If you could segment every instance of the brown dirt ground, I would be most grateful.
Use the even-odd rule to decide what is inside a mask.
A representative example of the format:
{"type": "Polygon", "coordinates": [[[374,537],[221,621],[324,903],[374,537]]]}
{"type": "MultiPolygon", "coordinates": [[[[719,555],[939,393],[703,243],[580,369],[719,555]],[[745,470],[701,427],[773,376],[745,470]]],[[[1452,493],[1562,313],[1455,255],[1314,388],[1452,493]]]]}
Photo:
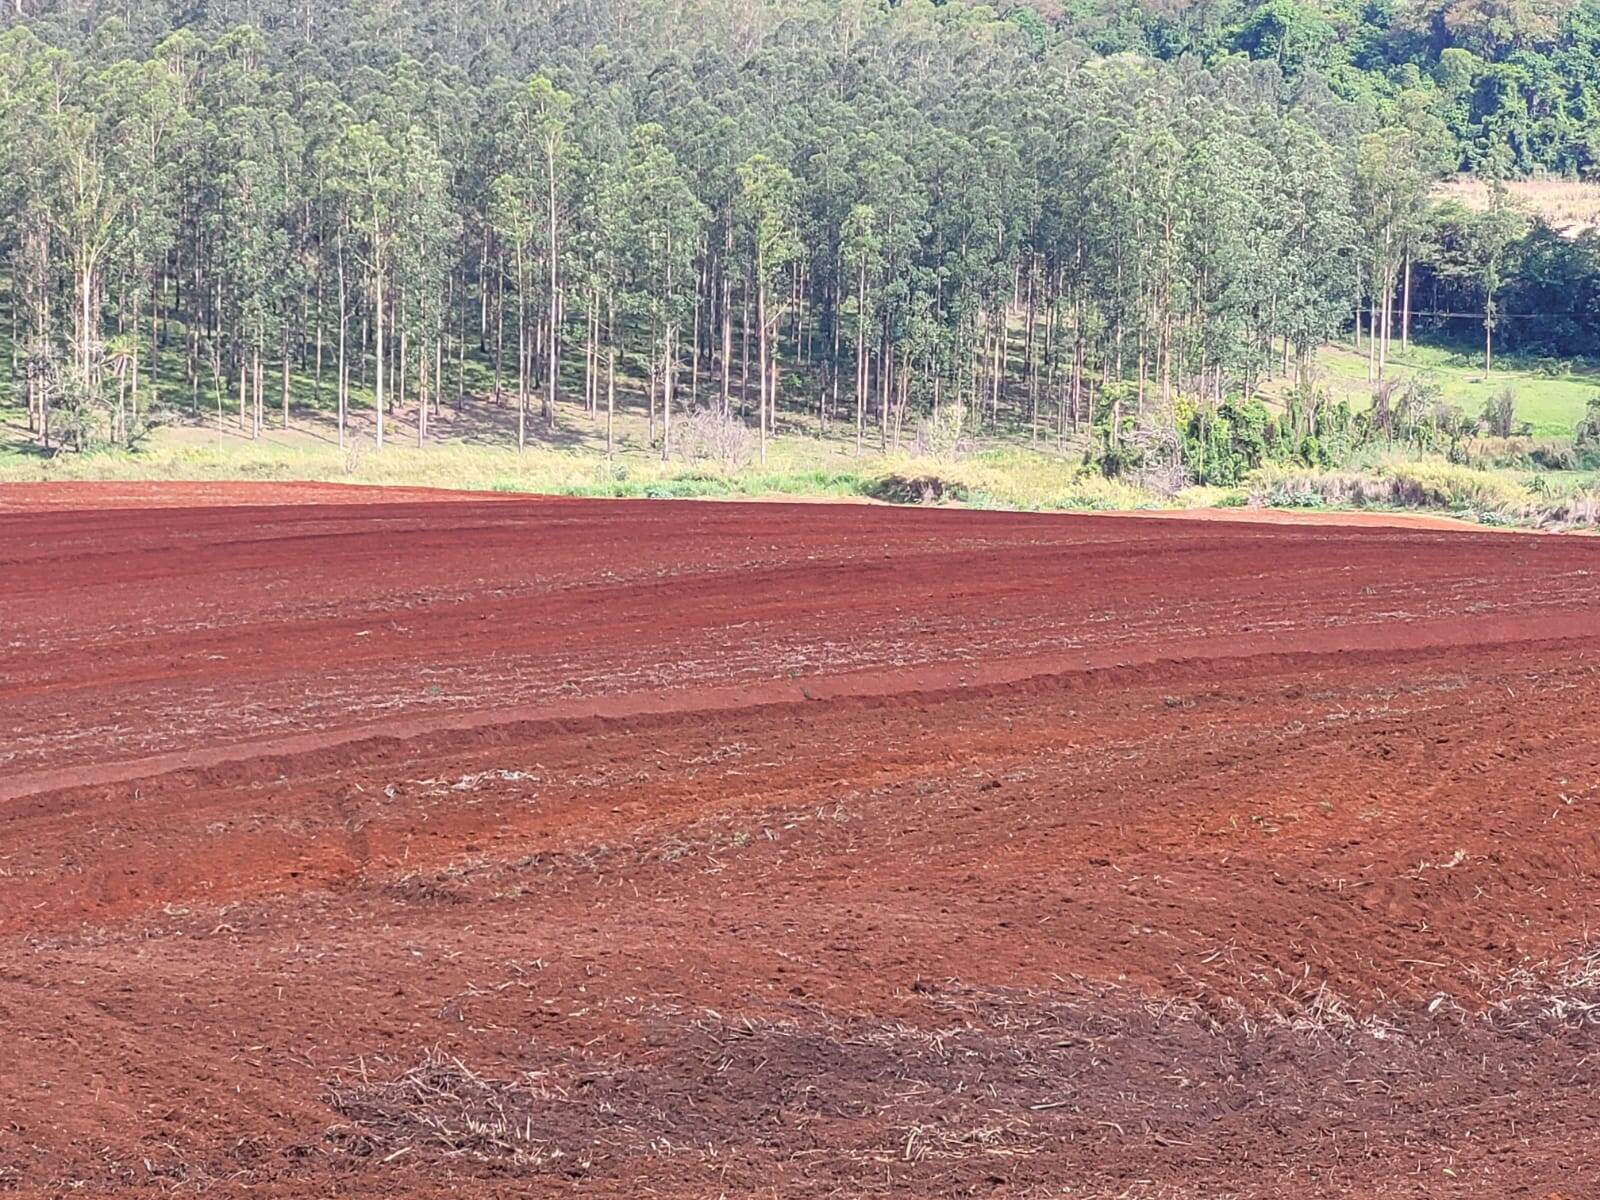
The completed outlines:
{"type": "Polygon", "coordinates": [[[1600,947],[1591,937],[1600,909],[1600,544],[1439,530],[1035,516],[854,506],[633,504],[290,489],[119,487],[0,492],[0,1192],[20,1195],[509,1196],[1540,1197],[1600,1196],[1600,947]]]}

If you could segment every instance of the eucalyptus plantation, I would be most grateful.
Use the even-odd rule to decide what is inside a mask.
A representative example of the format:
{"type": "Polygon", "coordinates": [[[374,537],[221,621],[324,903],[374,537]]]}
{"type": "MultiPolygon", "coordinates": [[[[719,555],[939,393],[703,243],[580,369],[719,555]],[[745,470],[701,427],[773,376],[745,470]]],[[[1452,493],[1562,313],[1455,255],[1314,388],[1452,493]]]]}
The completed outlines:
{"type": "MultiPolygon", "coordinates": [[[[0,300],[11,337],[10,395],[42,443],[136,440],[157,410],[236,425],[251,438],[295,421],[295,404],[336,410],[340,445],[356,419],[381,449],[398,419],[424,444],[445,403],[515,404],[514,443],[556,435],[565,393],[596,423],[636,404],[661,455],[673,454],[677,420],[695,408],[749,423],[760,447],[802,422],[852,424],[857,448],[897,446],[924,416],[1060,444],[1097,421],[1119,439],[1124,420],[1183,395],[1213,405],[1273,374],[1305,377],[1314,348],[1353,324],[1381,377],[1393,338],[1409,339],[1413,271],[1438,245],[1425,218],[1431,181],[1462,150],[1447,86],[1374,99],[1332,89],[1301,42],[1249,41],[1260,53],[1173,58],[1111,46],[1026,8],[828,0],[732,7],[694,0],[468,8],[428,3],[397,16],[357,2],[321,13],[271,0],[222,18],[152,1],[115,7],[76,1],[27,6],[0,36],[0,300]]],[[[1487,360],[1520,227],[1507,215],[1451,238],[1440,273],[1481,297],[1487,360]]]]}

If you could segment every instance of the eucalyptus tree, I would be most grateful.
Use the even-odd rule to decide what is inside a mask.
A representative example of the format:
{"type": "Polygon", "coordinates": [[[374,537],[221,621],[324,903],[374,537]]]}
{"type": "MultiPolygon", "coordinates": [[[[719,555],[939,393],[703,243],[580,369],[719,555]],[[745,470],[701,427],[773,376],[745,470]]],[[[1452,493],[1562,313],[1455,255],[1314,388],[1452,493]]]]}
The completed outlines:
{"type": "Polygon", "coordinates": [[[0,34],[0,245],[9,260],[8,289],[13,386],[24,390],[28,424],[48,447],[50,439],[50,380],[54,365],[58,301],[53,262],[52,215],[58,181],[53,112],[65,99],[74,65],[66,52],[48,48],[25,27],[0,34]]]}
{"type": "Polygon", "coordinates": [[[146,303],[152,310],[150,365],[154,372],[159,350],[159,270],[175,242],[177,156],[173,147],[188,136],[192,122],[184,106],[181,81],[163,60],[122,61],[107,69],[100,81],[104,118],[117,124],[113,168],[122,202],[112,248],[113,268],[118,276],[118,324],[124,326],[136,349],[129,357],[131,420],[136,424],[139,417],[141,363],[146,358],[139,348],[146,303]]]}
{"type": "MultiPolygon", "coordinates": [[[[1423,229],[1431,181],[1422,139],[1412,130],[1394,125],[1363,136],[1358,143],[1355,165],[1357,207],[1363,236],[1368,287],[1369,377],[1378,379],[1384,376],[1393,326],[1394,302],[1402,270],[1423,229]]],[[[1360,316],[1358,311],[1356,336],[1360,337],[1360,316]]]]}
{"type": "Polygon", "coordinates": [[[50,154],[56,182],[47,211],[58,242],[66,249],[73,283],[73,328],[74,368],[82,387],[91,392],[98,384],[98,358],[101,338],[102,266],[111,248],[123,202],[109,157],[105,125],[98,114],[76,104],[50,112],[50,154]]]}
{"type": "Polygon", "coordinates": [[[1484,301],[1484,353],[1485,375],[1493,372],[1494,331],[1499,317],[1499,295],[1507,280],[1512,255],[1517,244],[1526,234],[1529,223],[1526,215],[1512,200],[1503,182],[1497,179],[1492,182],[1489,204],[1471,223],[1472,268],[1484,301]]]}
{"type": "Polygon", "coordinates": [[[1242,135],[1237,114],[1218,110],[1213,125],[1191,146],[1186,165],[1186,185],[1190,209],[1188,273],[1192,281],[1194,337],[1201,383],[1198,390],[1221,402],[1231,379],[1243,380],[1251,350],[1249,329],[1264,307],[1257,286],[1266,279],[1268,267],[1261,238],[1262,202],[1272,164],[1258,144],[1242,135]]]}
{"type": "Polygon", "coordinates": [[[856,390],[858,449],[869,409],[877,408],[880,442],[887,438],[889,396],[904,305],[909,293],[902,285],[923,254],[928,231],[929,195],[915,168],[876,130],[868,130],[858,136],[851,170],[853,202],[841,225],[840,245],[852,278],[854,297],[846,303],[853,309],[857,384],[856,390]]]}
{"type": "MultiPolygon", "coordinates": [[[[526,416],[532,371],[533,341],[528,325],[530,312],[529,295],[534,248],[542,225],[542,195],[531,159],[525,150],[514,150],[515,162],[495,176],[490,187],[489,220],[502,243],[508,248],[515,273],[518,336],[516,377],[518,450],[524,449],[526,441],[526,416]]],[[[531,147],[531,141],[513,136],[510,145],[522,148],[531,147]]],[[[502,285],[500,304],[502,322],[504,299],[502,285]]]]}
{"type": "Polygon", "coordinates": [[[568,132],[573,104],[570,94],[556,88],[546,75],[538,75],[529,81],[527,99],[527,131],[538,150],[543,170],[547,217],[545,251],[548,273],[548,339],[549,381],[543,395],[543,413],[547,428],[555,427],[561,363],[560,198],[564,179],[569,169],[568,132]]]}
{"type": "MultiPolygon", "coordinates": [[[[413,123],[396,136],[404,165],[403,190],[396,208],[396,245],[392,260],[397,288],[408,300],[402,319],[403,337],[414,333],[417,356],[416,420],[418,445],[427,439],[430,397],[436,406],[442,384],[443,342],[447,315],[445,309],[449,273],[461,229],[459,218],[450,203],[450,171],[431,136],[413,123]]],[[[402,348],[401,367],[404,371],[405,355],[402,348]]]]}
{"type": "Polygon", "coordinates": [[[627,294],[630,309],[652,329],[651,368],[651,397],[657,378],[661,385],[661,454],[664,459],[671,453],[671,425],[675,392],[679,334],[692,315],[696,282],[694,269],[698,235],[709,214],[692,189],[685,169],[667,144],[661,126],[647,123],[634,129],[612,198],[617,208],[617,219],[630,231],[627,294]]]}
{"type": "Polygon", "coordinates": [[[548,348],[549,384],[542,401],[545,423],[553,427],[559,379],[560,332],[559,247],[561,184],[568,166],[567,131],[572,109],[571,98],[540,74],[507,99],[497,150],[497,171],[490,186],[490,221],[510,251],[515,272],[518,310],[518,445],[521,450],[526,442],[525,413],[541,339],[548,348]],[[530,328],[535,254],[543,247],[549,323],[540,332],[530,328]]]}
{"type": "Polygon", "coordinates": [[[333,357],[336,365],[335,397],[342,400],[343,371],[338,355],[344,349],[339,336],[346,330],[348,312],[338,290],[340,238],[344,216],[328,178],[330,151],[354,117],[335,87],[323,81],[311,80],[296,95],[294,111],[299,130],[297,208],[293,224],[294,264],[299,287],[301,316],[297,350],[301,363],[312,374],[312,405],[321,406],[326,362],[333,357]],[[338,304],[333,323],[333,347],[329,347],[328,309],[338,304]]]}
{"type": "Polygon", "coordinates": [[[566,275],[570,288],[582,297],[585,323],[584,354],[585,407],[592,421],[598,421],[602,391],[605,397],[607,453],[613,452],[617,358],[621,334],[617,322],[617,292],[622,283],[628,233],[624,221],[624,160],[629,146],[622,119],[627,97],[621,88],[595,85],[588,91],[583,109],[574,109],[571,132],[569,232],[565,242],[566,275]]]}
{"type": "Polygon", "coordinates": [[[240,423],[255,438],[262,432],[264,421],[264,359],[267,346],[276,340],[282,318],[282,306],[292,283],[287,274],[288,236],[285,214],[291,202],[284,183],[290,174],[285,168],[280,115],[262,107],[237,106],[224,111],[216,131],[218,155],[223,165],[218,180],[219,201],[214,214],[213,239],[220,248],[220,288],[225,309],[232,316],[240,423]]]}
{"type": "MultiPolygon", "coordinates": [[[[31,229],[54,240],[69,267],[72,284],[71,389],[79,407],[80,437],[95,408],[111,410],[113,439],[128,437],[131,423],[125,404],[130,378],[137,406],[139,352],[125,336],[111,364],[105,353],[105,314],[115,291],[117,318],[126,324],[131,311],[136,339],[140,309],[154,261],[165,252],[171,238],[164,145],[180,117],[176,86],[162,63],[121,61],[101,72],[46,51],[23,76],[21,103],[43,105],[34,118],[20,120],[19,143],[44,155],[42,162],[18,163],[19,169],[39,179],[42,187],[25,189],[18,198],[25,220],[44,219],[44,227],[31,229]],[[101,393],[107,365],[118,375],[114,407],[101,393]]],[[[38,246],[36,266],[48,272],[49,246],[38,246]]],[[[48,305],[38,313],[48,339],[48,305]]],[[[25,58],[40,53],[37,47],[17,46],[25,58]]]]}
{"type": "Polygon", "coordinates": [[[841,235],[842,258],[854,278],[854,295],[850,303],[854,305],[855,329],[853,344],[855,363],[855,440],[857,454],[861,452],[863,445],[869,374],[867,331],[870,318],[869,281],[877,278],[882,266],[883,240],[878,229],[878,214],[870,203],[856,203],[842,224],[841,235]]]}
{"type": "Polygon", "coordinates": [[[1355,254],[1358,234],[1350,179],[1342,168],[1340,152],[1305,119],[1290,113],[1274,128],[1274,167],[1268,181],[1271,191],[1266,210],[1275,267],[1277,294],[1271,325],[1284,336],[1284,354],[1293,356],[1296,384],[1305,389],[1314,349],[1339,334],[1354,300],[1355,281],[1345,266],[1355,254]]]}
{"type": "Polygon", "coordinates": [[[398,138],[374,121],[351,122],[327,151],[327,167],[330,187],[349,213],[350,226],[363,268],[374,329],[374,397],[376,446],[382,450],[385,437],[386,382],[387,358],[385,341],[390,279],[395,268],[396,244],[401,235],[406,190],[405,149],[398,138]]]}
{"type": "Polygon", "coordinates": [[[746,159],[738,168],[741,189],[740,202],[753,264],[760,369],[759,416],[761,463],[765,462],[776,409],[777,375],[773,341],[783,307],[774,302],[773,289],[784,268],[801,256],[802,248],[797,232],[796,183],[792,172],[769,156],[761,152],[746,159]]]}

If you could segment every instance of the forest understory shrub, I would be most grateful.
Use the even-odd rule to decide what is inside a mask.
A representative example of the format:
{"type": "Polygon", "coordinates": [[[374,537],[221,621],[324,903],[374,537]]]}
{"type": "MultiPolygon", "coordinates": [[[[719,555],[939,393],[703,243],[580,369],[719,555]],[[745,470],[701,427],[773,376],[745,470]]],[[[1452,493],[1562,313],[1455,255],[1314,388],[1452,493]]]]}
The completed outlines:
{"type": "Polygon", "coordinates": [[[1585,415],[1575,428],[1572,446],[1574,462],[1578,469],[1600,469],[1600,396],[1588,400],[1585,415]]]}
{"type": "Polygon", "coordinates": [[[946,403],[920,423],[915,440],[915,453],[943,462],[955,462],[967,456],[973,451],[973,441],[967,429],[967,407],[958,400],[946,403]]]}
{"type": "Polygon", "coordinates": [[[871,498],[897,504],[935,504],[947,501],[965,501],[968,497],[967,489],[961,484],[934,474],[908,475],[894,472],[872,480],[866,485],[865,492],[871,498]]]}
{"type": "Polygon", "coordinates": [[[682,419],[674,433],[676,458],[687,464],[713,464],[725,472],[737,471],[749,466],[755,455],[755,440],[747,422],[717,407],[696,409],[682,419]]]}
{"type": "Polygon", "coordinates": [[[1492,437],[1487,436],[1468,439],[1462,443],[1457,458],[1459,464],[1479,469],[1567,471],[1582,469],[1571,438],[1492,437]]]}

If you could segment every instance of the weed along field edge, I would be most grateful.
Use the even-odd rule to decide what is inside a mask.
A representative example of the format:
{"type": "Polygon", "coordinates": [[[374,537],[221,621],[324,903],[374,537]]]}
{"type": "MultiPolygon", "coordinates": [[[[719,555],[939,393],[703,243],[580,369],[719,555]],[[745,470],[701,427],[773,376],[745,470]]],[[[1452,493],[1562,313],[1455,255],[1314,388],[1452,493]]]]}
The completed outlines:
{"type": "Polygon", "coordinates": [[[0,620],[6,630],[0,836],[0,993],[8,1068],[0,1074],[0,1181],[20,1194],[329,1196],[1046,1195],[1169,1197],[1570,1197],[1594,1194],[1600,948],[1596,947],[1600,550],[1591,539],[1440,529],[1060,516],[860,505],[682,504],[205,484],[7,489],[0,493],[0,620]]]}

